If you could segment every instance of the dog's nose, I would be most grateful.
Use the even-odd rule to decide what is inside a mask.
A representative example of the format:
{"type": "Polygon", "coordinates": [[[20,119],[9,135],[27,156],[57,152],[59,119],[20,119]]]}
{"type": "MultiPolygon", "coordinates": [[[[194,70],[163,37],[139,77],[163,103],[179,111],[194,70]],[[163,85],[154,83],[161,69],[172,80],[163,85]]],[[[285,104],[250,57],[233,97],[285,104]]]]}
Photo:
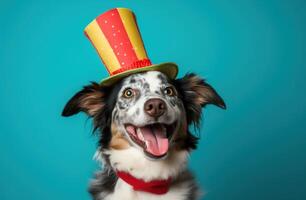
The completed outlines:
{"type": "Polygon", "coordinates": [[[147,100],[144,105],[144,110],[149,116],[157,118],[164,114],[166,110],[166,105],[164,101],[160,99],[156,98],[152,98],[152,99],[147,100]]]}

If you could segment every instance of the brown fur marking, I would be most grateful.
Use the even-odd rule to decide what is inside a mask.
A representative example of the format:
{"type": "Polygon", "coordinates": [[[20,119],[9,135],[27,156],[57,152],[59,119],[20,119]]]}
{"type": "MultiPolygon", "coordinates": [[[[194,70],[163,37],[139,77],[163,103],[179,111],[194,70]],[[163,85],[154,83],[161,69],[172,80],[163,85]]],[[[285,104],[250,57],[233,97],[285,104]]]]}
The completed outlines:
{"type": "Polygon", "coordinates": [[[118,150],[122,149],[126,149],[130,147],[130,145],[128,141],[126,139],[121,132],[118,131],[116,125],[114,124],[111,125],[112,138],[110,142],[110,148],[116,149],[118,150]]]}

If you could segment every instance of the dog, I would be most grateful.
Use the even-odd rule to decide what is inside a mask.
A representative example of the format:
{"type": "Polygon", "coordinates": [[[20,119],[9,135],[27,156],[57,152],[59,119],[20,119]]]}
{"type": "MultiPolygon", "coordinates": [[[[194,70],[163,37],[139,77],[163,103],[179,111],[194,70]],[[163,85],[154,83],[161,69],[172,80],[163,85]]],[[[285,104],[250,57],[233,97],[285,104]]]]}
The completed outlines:
{"type": "Polygon", "coordinates": [[[63,116],[70,116],[82,112],[93,118],[94,130],[98,133],[99,141],[95,158],[103,163],[102,169],[97,172],[89,187],[89,191],[94,200],[194,200],[199,198],[200,191],[194,177],[187,168],[187,160],[189,153],[197,147],[198,138],[189,131],[192,126],[200,127],[202,108],[211,103],[225,110],[226,104],[211,85],[197,75],[192,73],[187,74],[181,78],[170,80],[164,73],[157,71],[148,71],[129,75],[110,87],[93,82],[74,95],[67,103],[62,113],[63,116]]]}

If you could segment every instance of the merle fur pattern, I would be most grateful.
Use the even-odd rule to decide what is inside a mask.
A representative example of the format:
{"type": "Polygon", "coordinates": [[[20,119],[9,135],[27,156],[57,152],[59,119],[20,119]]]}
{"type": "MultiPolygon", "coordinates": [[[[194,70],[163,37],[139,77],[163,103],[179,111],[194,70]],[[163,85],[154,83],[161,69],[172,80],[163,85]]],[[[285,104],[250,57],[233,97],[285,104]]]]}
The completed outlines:
{"type": "MultiPolygon", "coordinates": [[[[89,191],[94,200],[102,200],[109,194],[113,193],[118,178],[111,165],[110,166],[109,155],[104,154],[103,151],[109,149],[109,145],[112,138],[111,126],[114,121],[122,120],[114,110],[119,109],[123,109],[130,102],[118,102],[118,95],[124,85],[127,78],[118,82],[112,86],[103,86],[93,82],[85,87],[71,98],[66,105],[62,113],[62,116],[70,116],[78,113],[82,111],[88,114],[93,120],[95,133],[97,133],[99,138],[98,151],[101,155],[104,167],[101,171],[97,172],[90,186],[89,191]]],[[[191,125],[199,126],[201,118],[201,109],[210,103],[219,106],[217,107],[225,108],[225,103],[213,88],[202,79],[194,74],[188,74],[181,78],[174,80],[169,80],[162,74],[158,76],[162,83],[167,84],[169,83],[174,86],[177,92],[177,97],[183,105],[179,105],[176,101],[171,103],[176,104],[186,110],[186,118],[188,126],[187,133],[187,137],[175,144],[181,148],[189,151],[195,149],[196,149],[198,138],[189,131],[191,125]]],[[[173,181],[173,185],[183,182],[190,182],[190,188],[186,200],[192,200],[196,199],[196,195],[198,188],[195,183],[194,178],[189,171],[185,170],[180,176],[176,177],[173,181]]],[[[129,79],[129,84],[141,84],[141,87],[145,89],[150,86],[145,83],[136,79],[137,75],[129,79]]],[[[157,95],[160,91],[155,91],[157,95]]]]}

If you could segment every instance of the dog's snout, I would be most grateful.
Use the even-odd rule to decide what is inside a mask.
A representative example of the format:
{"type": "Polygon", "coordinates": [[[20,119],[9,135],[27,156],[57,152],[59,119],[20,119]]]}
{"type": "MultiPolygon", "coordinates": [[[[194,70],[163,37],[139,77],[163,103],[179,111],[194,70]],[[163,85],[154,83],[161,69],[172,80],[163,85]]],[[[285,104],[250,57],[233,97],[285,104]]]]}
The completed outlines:
{"type": "Polygon", "coordinates": [[[144,105],[144,110],[149,116],[157,118],[164,114],[166,110],[166,105],[164,101],[160,99],[156,98],[152,98],[152,99],[147,100],[144,105]]]}

